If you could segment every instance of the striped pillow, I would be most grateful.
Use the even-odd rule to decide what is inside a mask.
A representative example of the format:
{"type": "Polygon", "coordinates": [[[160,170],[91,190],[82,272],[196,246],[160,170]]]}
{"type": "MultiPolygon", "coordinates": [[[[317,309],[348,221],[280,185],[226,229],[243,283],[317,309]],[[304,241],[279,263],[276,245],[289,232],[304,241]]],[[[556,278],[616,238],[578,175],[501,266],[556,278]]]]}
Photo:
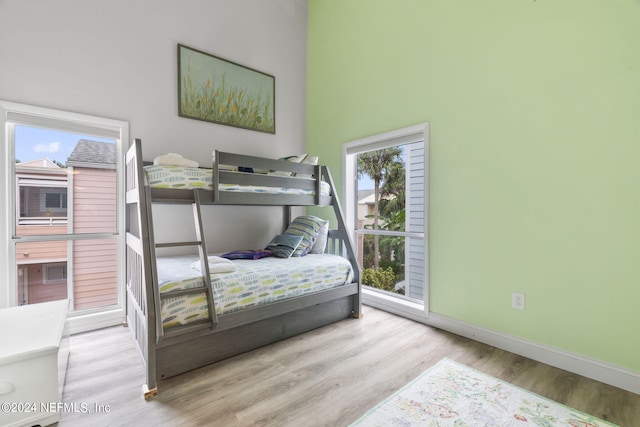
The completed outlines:
{"type": "Polygon", "coordinates": [[[292,255],[303,239],[302,236],[285,233],[284,234],[275,236],[265,249],[271,252],[275,256],[281,258],[288,258],[292,255]]]}
{"type": "Polygon", "coordinates": [[[320,230],[329,221],[310,215],[297,216],[284,233],[302,236],[302,241],[291,256],[304,256],[311,250],[316,240],[320,230]]]}

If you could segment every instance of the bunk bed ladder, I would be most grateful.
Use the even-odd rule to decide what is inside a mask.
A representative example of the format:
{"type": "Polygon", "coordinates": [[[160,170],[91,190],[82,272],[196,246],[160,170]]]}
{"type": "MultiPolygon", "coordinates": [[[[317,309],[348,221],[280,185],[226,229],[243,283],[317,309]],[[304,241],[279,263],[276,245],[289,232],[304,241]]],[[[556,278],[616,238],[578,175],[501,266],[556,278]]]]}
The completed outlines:
{"type": "Polygon", "coordinates": [[[198,248],[201,266],[201,272],[203,272],[205,284],[205,288],[209,315],[209,319],[211,323],[210,327],[214,329],[218,322],[217,314],[215,308],[215,304],[209,268],[208,255],[205,244],[204,230],[201,213],[201,200],[200,198],[201,190],[195,188],[194,193],[194,202],[192,205],[195,225],[196,237],[199,242],[198,248]]]}
{"type": "Polygon", "coordinates": [[[200,260],[200,271],[203,272],[204,286],[166,292],[161,294],[161,299],[165,299],[177,296],[189,294],[205,293],[209,313],[208,322],[204,323],[195,323],[192,325],[182,327],[178,327],[171,331],[165,331],[162,327],[158,330],[161,338],[182,334],[198,329],[207,328],[214,329],[218,323],[218,319],[216,311],[207,253],[204,236],[204,231],[201,213],[201,204],[200,189],[194,189],[192,206],[196,237],[195,241],[160,243],[155,244],[155,248],[186,246],[197,246],[200,260]]]}

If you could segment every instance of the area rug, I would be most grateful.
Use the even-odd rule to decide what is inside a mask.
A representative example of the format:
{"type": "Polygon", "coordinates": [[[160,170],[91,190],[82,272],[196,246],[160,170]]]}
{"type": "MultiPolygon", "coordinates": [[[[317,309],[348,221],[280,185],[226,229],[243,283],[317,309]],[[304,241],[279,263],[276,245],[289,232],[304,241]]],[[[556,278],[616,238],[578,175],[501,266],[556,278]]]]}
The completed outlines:
{"type": "Polygon", "coordinates": [[[559,426],[578,427],[599,427],[615,425],[532,393],[448,359],[443,359],[400,390],[368,412],[351,426],[425,426],[441,427],[510,426],[523,427],[530,426],[553,427],[559,426]]]}

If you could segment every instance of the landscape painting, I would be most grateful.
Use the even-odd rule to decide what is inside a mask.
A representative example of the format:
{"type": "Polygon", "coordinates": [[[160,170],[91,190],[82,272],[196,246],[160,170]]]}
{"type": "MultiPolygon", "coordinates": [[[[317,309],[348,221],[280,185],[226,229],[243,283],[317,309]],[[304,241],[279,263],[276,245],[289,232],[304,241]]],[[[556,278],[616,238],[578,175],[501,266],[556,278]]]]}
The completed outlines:
{"type": "Polygon", "coordinates": [[[179,116],[269,133],[275,133],[275,77],[180,44],[178,44],[178,76],[179,116]]]}

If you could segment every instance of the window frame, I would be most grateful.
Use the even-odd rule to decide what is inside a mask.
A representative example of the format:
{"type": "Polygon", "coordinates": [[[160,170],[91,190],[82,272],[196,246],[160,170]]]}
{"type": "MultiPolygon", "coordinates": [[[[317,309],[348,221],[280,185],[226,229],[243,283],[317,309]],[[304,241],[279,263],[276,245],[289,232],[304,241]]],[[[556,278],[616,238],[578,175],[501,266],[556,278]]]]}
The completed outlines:
{"type": "Polygon", "coordinates": [[[54,188],[48,189],[40,188],[40,199],[41,209],[43,212],[48,209],[54,212],[67,212],[67,189],[58,189],[54,188]],[[59,196],[57,206],[53,207],[47,206],[49,194],[59,196]]]}
{"type": "Polygon", "coordinates": [[[67,272],[68,274],[67,266],[67,262],[63,263],[52,263],[43,265],[44,270],[43,275],[43,284],[47,285],[50,284],[58,284],[67,282],[67,272]],[[49,279],[49,271],[55,268],[62,268],[62,274],[64,277],[57,279],[49,279]]]}
{"type": "MultiPolygon", "coordinates": [[[[424,244],[424,282],[423,301],[419,303],[412,299],[367,287],[363,287],[363,303],[378,308],[409,318],[424,322],[429,316],[429,223],[428,216],[429,192],[429,122],[419,124],[351,141],[344,143],[342,148],[343,174],[343,198],[345,205],[346,224],[354,242],[357,242],[357,194],[356,190],[358,181],[356,160],[359,153],[424,141],[424,160],[425,164],[424,179],[424,232],[422,236],[424,244]]],[[[398,233],[407,235],[405,237],[410,237],[416,233],[398,233]]],[[[385,234],[380,231],[376,234],[385,234]]]]}
{"type": "MultiPolygon", "coordinates": [[[[116,140],[117,152],[116,179],[117,202],[116,232],[76,235],[50,235],[33,239],[28,236],[20,236],[20,241],[72,240],[102,238],[114,238],[118,249],[117,256],[117,304],[105,308],[89,309],[69,313],[70,333],[76,333],[118,324],[125,320],[125,300],[124,285],[125,281],[124,240],[125,236],[124,171],[124,151],[129,140],[129,123],[125,121],[64,111],[0,100],[0,163],[11,167],[2,167],[3,171],[0,175],[0,188],[4,189],[6,201],[3,211],[0,216],[0,280],[5,284],[0,286],[0,308],[16,306],[18,300],[17,289],[18,269],[15,264],[16,228],[19,218],[12,210],[18,207],[19,190],[16,179],[14,146],[15,134],[15,126],[21,125],[44,128],[65,132],[106,137],[116,140]]],[[[67,204],[71,202],[67,197],[67,204]]]]}

